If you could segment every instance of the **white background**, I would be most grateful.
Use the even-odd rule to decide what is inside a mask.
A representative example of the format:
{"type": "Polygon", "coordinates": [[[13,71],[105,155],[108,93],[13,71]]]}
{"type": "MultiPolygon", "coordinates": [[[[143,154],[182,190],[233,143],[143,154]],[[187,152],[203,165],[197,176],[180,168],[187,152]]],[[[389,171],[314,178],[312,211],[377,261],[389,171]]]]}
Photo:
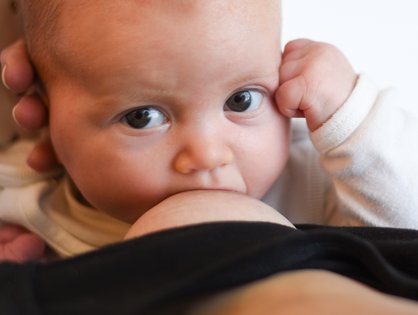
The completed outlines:
{"type": "Polygon", "coordinates": [[[340,48],[351,62],[357,72],[367,72],[381,87],[394,86],[398,89],[402,105],[418,113],[418,0],[283,0],[283,43],[291,39],[303,37],[332,43],[340,48]]]}

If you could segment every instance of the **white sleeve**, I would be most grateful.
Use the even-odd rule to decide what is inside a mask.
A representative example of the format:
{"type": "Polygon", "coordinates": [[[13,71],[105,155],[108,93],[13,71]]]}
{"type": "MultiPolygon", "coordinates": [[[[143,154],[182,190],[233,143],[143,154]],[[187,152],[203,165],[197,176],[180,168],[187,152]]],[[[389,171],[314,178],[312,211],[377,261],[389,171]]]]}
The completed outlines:
{"type": "Polygon", "coordinates": [[[392,90],[379,91],[367,77],[361,75],[355,89],[345,104],[321,127],[310,135],[316,149],[321,153],[321,164],[331,177],[334,185],[334,218],[331,223],[337,224],[387,226],[410,228],[418,229],[418,118],[400,107],[396,98],[396,93],[392,90]]]}
{"type": "Polygon", "coordinates": [[[63,172],[59,168],[43,173],[39,173],[30,168],[26,163],[26,158],[35,142],[28,140],[20,140],[0,149],[0,222],[7,222],[24,225],[25,227],[30,228],[26,223],[25,212],[34,208],[39,209],[40,197],[47,187],[54,185],[54,179],[63,172]],[[28,205],[28,200],[32,200],[31,209],[26,209],[20,206],[24,203],[28,205]],[[39,196],[34,196],[33,191],[39,191],[39,196]]]}

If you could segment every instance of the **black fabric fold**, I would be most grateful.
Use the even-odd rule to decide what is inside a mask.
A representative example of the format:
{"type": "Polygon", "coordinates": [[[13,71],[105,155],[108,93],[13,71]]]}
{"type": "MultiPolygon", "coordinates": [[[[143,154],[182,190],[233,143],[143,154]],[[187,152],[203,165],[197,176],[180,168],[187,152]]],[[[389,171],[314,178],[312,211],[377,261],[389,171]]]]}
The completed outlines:
{"type": "Polygon", "coordinates": [[[309,225],[299,225],[297,230],[276,224],[255,222],[222,222],[191,226],[164,231],[110,246],[81,256],[45,264],[36,263],[19,265],[7,263],[0,264],[0,314],[7,314],[163,314],[170,310],[170,314],[181,314],[183,309],[201,297],[249,283],[282,272],[309,269],[323,269],[347,276],[386,293],[418,301],[418,231],[402,229],[378,228],[339,228],[309,225]],[[34,311],[22,313],[22,309],[34,311]]]}

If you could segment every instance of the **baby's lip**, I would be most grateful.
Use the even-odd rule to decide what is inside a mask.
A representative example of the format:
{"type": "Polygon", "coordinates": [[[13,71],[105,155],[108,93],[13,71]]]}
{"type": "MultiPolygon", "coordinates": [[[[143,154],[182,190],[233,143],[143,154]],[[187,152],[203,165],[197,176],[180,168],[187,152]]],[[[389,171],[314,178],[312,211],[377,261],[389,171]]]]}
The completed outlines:
{"type": "Polygon", "coordinates": [[[182,191],[178,191],[172,195],[177,194],[184,192],[193,191],[212,191],[217,192],[215,191],[221,192],[225,192],[241,194],[246,194],[246,192],[242,191],[239,190],[235,188],[221,187],[195,187],[195,188],[180,190],[182,191]]]}
{"type": "Polygon", "coordinates": [[[206,191],[215,191],[232,192],[242,194],[248,194],[247,186],[243,178],[238,173],[238,176],[234,170],[231,174],[226,172],[221,174],[197,174],[193,177],[172,186],[173,192],[176,193],[199,190],[206,191]]]}
{"type": "Polygon", "coordinates": [[[203,189],[199,189],[199,190],[208,191],[213,191],[228,192],[233,193],[244,194],[246,193],[236,190],[238,189],[222,188],[207,188],[203,189]]]}

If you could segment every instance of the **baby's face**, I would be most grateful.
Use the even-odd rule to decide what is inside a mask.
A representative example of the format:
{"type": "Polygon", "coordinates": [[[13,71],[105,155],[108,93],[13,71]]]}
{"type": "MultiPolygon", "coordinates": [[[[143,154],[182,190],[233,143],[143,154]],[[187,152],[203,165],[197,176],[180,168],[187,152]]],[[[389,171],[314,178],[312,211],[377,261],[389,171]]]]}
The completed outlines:
{"type": "Polygon", "coordinates": [[[133,222],[150,208],[171,195],[190,190],[221,190],[238,192],[260,199],[280,174],[288,157],[289,135],[289,122],[279,114],[273,100],[279,79],[280,49],[279,37],[280,15],[278,2],[274,0],[208,0],[99,1],[64,1],[59,27],[63,28],[56,50],[59,80],[46,83],[49,94],[51,135],[58,156],[84,197],[95,207],[128,222],[133,222]]]}

